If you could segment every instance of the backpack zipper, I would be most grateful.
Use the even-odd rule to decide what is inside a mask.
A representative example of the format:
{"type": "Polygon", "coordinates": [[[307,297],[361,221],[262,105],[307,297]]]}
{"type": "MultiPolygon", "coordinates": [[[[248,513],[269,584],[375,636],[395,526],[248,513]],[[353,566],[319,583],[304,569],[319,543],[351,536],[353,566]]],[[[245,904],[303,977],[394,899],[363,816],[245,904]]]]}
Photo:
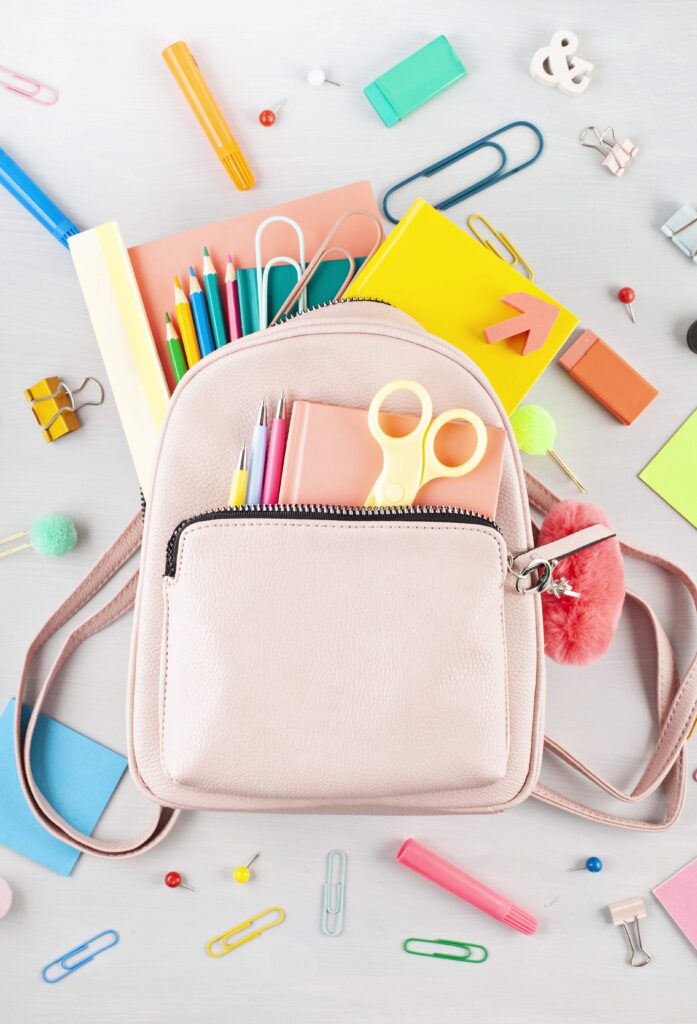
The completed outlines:
{"type": "Polygon", "coordinates": [[[349,303],[362,302],[372,302],[385,305],[391,308],[395,308],[392,304],[383,299],[373,298],[366,296],[356,296],[354,297],[343,297],[319,303],[317,303],[305,310],[297,310],[293,313],[284,315],[282,319],[275,326],[279,326],[298,317],[317,310],[349,303]]]}
{"type": "Polygon", "coordinates": [[[376,507],[372,508],[311,504],[283,504],[279,505],[262,505],[218,508],[192,516],[180,522],[173,532],[167,545],[166,554],[165,577],[175,577],[180,538],[184,530],[192,524],[219,519],[252,519],[320,520],[325,519],[337,521],[365,520],[397,521],[406,519],[480,525],[491,528],[501,533],[500,527],[494,520],[475,512],[454,507],[430,506],[376,507]]]}

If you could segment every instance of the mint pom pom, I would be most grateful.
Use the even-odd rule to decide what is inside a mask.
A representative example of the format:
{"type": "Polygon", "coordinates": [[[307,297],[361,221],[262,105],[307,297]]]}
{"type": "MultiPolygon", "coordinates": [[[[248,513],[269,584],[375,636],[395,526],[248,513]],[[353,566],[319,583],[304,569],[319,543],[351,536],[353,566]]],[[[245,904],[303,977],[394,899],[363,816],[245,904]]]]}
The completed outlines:
{"type": "Polygon", "coordinates": [[[545,454],[554,447],[556,432],[556,425],[554,419],[548,411],[540,406],[530,404],[518,407],[509,418],[520,450],[528,454],[545,454]]]}
{"type": "Polygon", "coordinates": [[[73,521],[69,516],[58,514],[49,514],[40,517],[33,522],[30,533],[30,541],[32,546],[39,554],[52,557],[60,557],[66,554],[75,547],[77,540],[77,531],[73,521]]]}

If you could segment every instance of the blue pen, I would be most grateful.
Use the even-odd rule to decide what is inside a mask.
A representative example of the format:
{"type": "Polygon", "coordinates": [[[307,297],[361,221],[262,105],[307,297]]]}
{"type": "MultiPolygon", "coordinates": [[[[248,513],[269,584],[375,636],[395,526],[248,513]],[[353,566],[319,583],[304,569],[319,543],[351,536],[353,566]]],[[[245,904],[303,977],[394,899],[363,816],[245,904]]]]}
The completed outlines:
{"type": "Polygon", "coordinates": [[[202,357],[209,355],[216,349],[207,308],[205,296],[198,280],[194,269],[192,265],[189,269],[190,275],[190,292],[189,296],[193,317],[202,357]]]}
{"type": "Polygon", "coordinates": [[[79,233],[79,229],[11,158],[4,149],[0,148],[0,182],[37,220],[55,238],[68,249],[68,238],[79,233]]]}
{"type": "Polygon", "coordinates": [[[267,420],[265,403],[262,401],[253,431],[250,456],[251,462],[249,473],[246,503],[250,505],[259,505],[261,501],[262,490],[266,460],[267,438],[267,420]]]}

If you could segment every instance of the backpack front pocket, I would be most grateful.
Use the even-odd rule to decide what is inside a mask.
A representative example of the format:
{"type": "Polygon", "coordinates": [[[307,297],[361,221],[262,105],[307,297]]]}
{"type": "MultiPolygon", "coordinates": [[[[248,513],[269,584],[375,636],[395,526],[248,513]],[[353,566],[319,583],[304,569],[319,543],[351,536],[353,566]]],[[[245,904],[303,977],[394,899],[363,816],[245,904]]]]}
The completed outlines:
{"type": "Polygon", "coordinates": [[[168,546],[164,581],[165,623],[161,664],[162,766],[170,778],[179,784],[224,795],[322,800],[375,797],[485,786],[505,776],[508,756],[508,719],[503,594],[506,571],[506,548],[497,527],[485,519],[450,509],[352,510],[282,507],[205,513],[179,525],[168,546]]]}

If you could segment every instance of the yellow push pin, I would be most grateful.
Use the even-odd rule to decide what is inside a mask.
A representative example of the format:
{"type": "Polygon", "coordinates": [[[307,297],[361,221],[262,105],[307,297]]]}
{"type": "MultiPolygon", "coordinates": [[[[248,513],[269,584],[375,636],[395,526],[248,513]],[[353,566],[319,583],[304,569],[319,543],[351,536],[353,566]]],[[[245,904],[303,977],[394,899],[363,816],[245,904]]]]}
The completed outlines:
{"type": "Polygon", "coordinates": [[[251,877],[250,867],[259,856],[261,852],[257,852],[247,864],[236,867],[233,872],[233,879],[237,882],[241,884],[248,882],[251,877]]]}

